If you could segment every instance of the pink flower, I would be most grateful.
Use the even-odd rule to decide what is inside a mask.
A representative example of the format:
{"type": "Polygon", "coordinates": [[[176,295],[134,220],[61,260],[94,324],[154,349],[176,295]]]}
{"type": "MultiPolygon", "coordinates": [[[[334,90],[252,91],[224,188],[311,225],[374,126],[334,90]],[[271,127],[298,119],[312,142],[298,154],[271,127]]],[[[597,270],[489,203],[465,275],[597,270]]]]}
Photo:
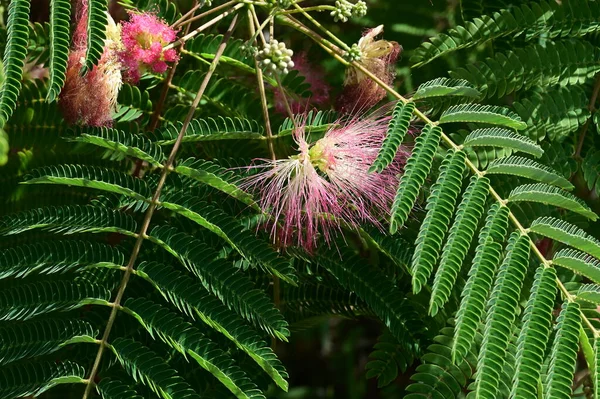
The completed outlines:
{"type": "Polygon", "coordinates": [[[116,54],[121,45],[119,31],[109,14],[104,51],[97,65],[82,76],[81,71],[84,64],[87,45],[87,1],[83,0],[78,6],[77,15],[78,21],[73,36],[73,48],[69,55],[65,83],[61,91],[59,99],[59,106],[66,121],[73,124],[80,124],[90,126],[109,126],[112,122],[112,116],[116,107],[118,93],[122,84],[120,65],[116,54]]]}
{"type": "MultiPolygon", "coordinates": [[[[295,65],[293,69],[297,70],[300,76],[304,77],[305,81],[309,86],[309,89],[312,94],[311,98],[304,98],[289,92],[285,92],[289,96],[288,101],[293,114],[305,112],[313,108],[321,107],[329,103],[330,98],[329,93],[331,88],[327,85],[323,71],[310,64],[306,53],[301,53],[291,58],[295,65]]],[[[276,111],[287,116],[287,112],[283,98],[283,94],[281,90],[275,90],[274,98],[276,111]]]]}
{"type": "MultiPolygon", "coordinates": [[[[377,40],[375,38],[383,32],[383,24],[375,28],[368,30],[358,42],[358,47],[360,51],[360,58],[357,62],[388,85],[393,85],[395,77],[395,64],[403,48],[395,41],[377,40]]],[[[351,66],[346,71],[344,90],[338,102],[338,109],[345,112],[354,112],[369,109],[386,97],[386,91],[378,85],[358,68],[351,66]]]]}
{"type": "Polygon", "coordinates": [[[355,228],[365,222],[381,227],[380,220],[389,214],[390,205],[394,197],[399,175],[407,155],[402,150],[390,167],[381,173],[369,173],[368,169],[376,158],[385,135],[390,118],[380,111],[367,118],[355,118],[328,131],[323,138],[311,145],[307,142],[305,125],[300,125],[294,133],[299,153],[286,159],[271,161],[265,159],[263,164],[249,167],[260,171],[256,174],[247,178],[242,187],[258,191],[260,206],[272,215],[274,222],[271,228],[271,236],[278,239],[281,245],[298,245],[310,252],[314,249],[320,235],[329,243],[335,231],[340,231],[342,221],[347,227],[355,228]]]}
{"type": "Polygon", "coordinates": [[[130,13],[130,21],[122,23],[122,38],[124,49],[120,54],[120,58],[122,63],[125,68],[125,80],[131,83],[137,83],[147,67],[156,73],[164,73],[167,69],[167,62],[172,62],[177,61],[178,57],[175,49],[163,50],[163,47],[173,42],[176,38],[176,31],[170,27],[163,21],[154,15],[146,13],[142,14],[130,13]]]}

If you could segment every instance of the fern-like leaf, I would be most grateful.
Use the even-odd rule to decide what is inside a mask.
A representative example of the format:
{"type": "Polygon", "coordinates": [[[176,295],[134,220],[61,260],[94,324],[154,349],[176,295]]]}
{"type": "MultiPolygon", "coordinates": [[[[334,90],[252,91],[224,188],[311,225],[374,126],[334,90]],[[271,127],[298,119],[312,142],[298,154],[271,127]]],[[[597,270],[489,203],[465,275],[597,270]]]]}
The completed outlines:
{"type": "Polygon", "coordinates": [[[30,0],[15,0],[9,2],[8,9],[8,17],[6,24],[8,29],[3,61],[3,79],[0,83],[0,129],[4,127],[16,107],[20,89],[24,63],[27,51],[27,47],[29,35],[28,19],[30,7],[30,0]]]}
{"type": "Polygon", "coordinates": [[[0,338],[5,344],[0,349],[0,365],[4,366],[9,363],[19,360],[47,354],[51,353],[70,343],[81,342],[94,342],[97,332],[92,325],[85,321],[81,320],[57,319],[44,319],[16,324],[0,328],[0,338]]]}
{"type": "Polygon", "coordinates": [[[465,147],[474,147],[483,146],[498,147],[526,153],[538,157],[542,156],[543,152],[542,148],[532,140],[527,137],[512,131],[500,128],[485,128],[472,131],[464,140],[463,145],[465,147]]]}
{"type": "Polygon", "coordinates": [[[230,263],[218,257],[218,253],[203,242],[177,230],[166,226],[156,226],[149,234],[151,240],[156,242],[179,259],[181,263],[200,279],[205,288],[221,299],[229,308],[234,309],[245,318],[256,326],[263,329],[271,335],[282,340],[287,340],[289,333],[286,322],[279,311],[266,295],[264,291],[256,289],[250,280],[230,263]]]}
{"type": "Polygon", "coordinates": [[[401,343],[387,330],[378,338],[378,342],[374,346],[374,350],[370,355],[370,360],[366,366],[366,378],[378,378],[378,387],[383,387],[392,383],[397,377],[400,370],[403,374],[414,361],[414,354],[412,350],[401,343]]]}
{"type": "Polygon", "coordinates": [[[411,268],[413,292],[418,293],[427,282],[437,261],[442,244],[447,232],[454,210],[455,204],[461,189],[466,157],[463,151],[451,151],[444,160],[440,169],[440,174],[427,201],[427,212],[415,243],[415,249],[411,268]]]}
{"type": "Polygon", "coordinates": [[[224,306],[217,298],[206,292],[198,282],[166,265],[155,263],[142,262],[138,267],[137,272],[140,276],[152,283],[167,301],[171,302],[181,311],[194,319],[199,319],[225,336],[244,352],[250,356],[273,380],[278,386],[287,391],[288,385],[287,380],[287,373],[269,346],[265,344],[263,339],[236,314],[224,306]]]}
{"type": "Polygon", "coordinates": [[[600,241],[599,241],[581,229],[569,223],[553,217],[542,217],[535,220],[531,225],[529,230],[537,234],[547,237],[578,249],[599,259],[600,259],[600,241]]]}
{"type": "Polygon", "coordinates": [[[565,248],[558,251],[553,257],[552,263],[559,266],[569,269],[575,273],[586,277],[596,283],[600,283],[600,261],[582,252],[568,248],[565,248]]]}
{"type": "Polygon", "coordinates": [[[430,315],[436,315],[440,309],[447,301],[454,286],[457,277],[462,267],[484,209],[489,189],[489,178],[473,176],[466,190],[457,211],[447,240],[444,246],[442,255],[434,281],[430,300],[429,311],[430,315]]]}
{"type": "Polygon", "coordinates": [[[452,354],[453,361],[457,361],[466,356],[470,349],[478,327],[485,310],[485,306],[492,284],[502,251],[504,239],[507,232],[509,209],[496,203],[489,208],[485,225],[480,234],[478,247],[469,273],[469,277],[462,293],[462,300],[456,316],[456,326],[452,354]]]}
{"type": "Polygon", "coordinates": [[[537,184],[530,184],[519,186],[512,190],[508,198],[508,202],[517,202],[521,201],[536,202],[551,205],[572,211],[584,216],[594,221],[599,217],[581,200],[577,197],[558,188],[542,183],[537,184]]]}
{"type": "Polygon", "coordinates": [[[416,200],[418,193],[430,171],[433,159],[441,138],[442,130],[437,126],[427,125],[417,139],[411,156],[408,160],[403,174],[400,180],[399,186],[393,203],[391,212],[390,231],[393,234],[404,225],[413,206],[416,200]]]}
{"type": "Polygon", "coordinates": [[[506,127],[518,130],[526,128],[526,123],[522,121],[518,115],[506,108],[497,106],[474,104],[461,104],[450,107],[444,111],[439,120],[440,123],[467,122],[465,123],[482,123],[486,124],[506,127]]]}
{"type": "Polygon", "coordinates": [[[589,302],[593,304],[600,305],[600,285],[594,284],[582,284],[579,288],[576,294],[577,299],[589,302]]]}
{"type": "Polygon", "coordinates": [[[50,58],[49,62],[50,78],[48,86],[47,100],[50,102],[55,101],[58,96],[65,81],[69,48],[71,4],[69,0],[51,0],[50,31],[50,58]]]}
{"type": "Polygon", "coordinates": [[[371,167],[370,166],[369,172],[382,172],[394,159],[399,148],[402,143],[409,128],[411,118],[415,108],[415,104],[411,102],[405,104],[401,102],[398,102],[393,112],[389,125],[386,137],[383,142],[376,159],[371,167]]]}
{"type": "Polygon", "coordinates": [[[551,168],[526,158],[515,156],[510,156],[492,161],[485,171],[486,174],[506,174],[518,176],[535,180],[546,184],[553,185],[565,190],[570,190],[575,187],[564,177],[556,172],[551,168]]]}
{"type": "Polygon", "coordinates": [[[200,399],[200,397],[181,376],[153,351],[140,343],[128,338],[117,338],[110,347],[126,371],[136,380],[147,386],[156,393],[163,399],[200,399]]]}
{"type": "Polygon", "coordinates": [[[74,283],[70,281],[42,281],[34,283],[19,285],[3,290],[0,294],[0,320],[27,320],[39,315],[57,311],[66,311],[90,304],[96,304],[107,305],[110,300],[110,291],[106,288],[98,285],[87,283],[74,283]]]}
{"type": "Polygon", "coordinates": [[[579,347],[579,335],[581,324],[580,307],[575,301],[564,304],[561,312],[557,320],[556,333],[553,345],[544,388],[544,399],[570,399],[572,394],[572,383],[574,375],[579,347]]]}
{"type": "Polygon", "coordinates": [[[92,166],[82,165],[59,165],[45,167],[32,171],[24,183],[27,184],[57,184],[91,188],[123,195],[133,198],[137,200],[144,201],[149,197],[151,193],[150,189],[143,180],[134,177],[125,173],[110,169],[92,166]]]}
{"type": "Polygon", "coordinates": [[[548,339],[550,333],[554,301],[556,294],[556,273],[554,269],[541,266],[536,272],[534,283],[525,310],[523,318],[523,325],[517,341],[517,350],[515,372],[510,399],[538,399],[537,392],[548,339]]]}
{"type": "Polygon", "coordinates": [[[109,245],[93,242],[73,240],[63,241],[52,240],[12,247],[0,251],[0,279],[11,277],[23,278],[34,272],[45,274],[63,273],[72,269],[82,270],[87,267],[121,267],[124,263],[124,255],[120,250],[109,245]]]}
{"type": "Polygon", "coordinates": [[[106,32],[108,21],[108,5],[107,0],[88,0],[87,15],[87,45],[84,69],[88,71],[92,69],[92,67],[98,63],[104,51],[104,47],[106,36],[106,32]]]}
{"type": "Polygon", "coordinates": [[[143,399],[142,396],[138,395],[133,388],[129,386],[118,380],[104,378],[96,386],[99,393],[103,399],[143,399]]]}
{"type": "Polygon", "coordinates": [[[437,78],[420,85],[412,98],[414,101],[439,97],[450,97],[448,96],[465,97],[478,98],[480,95],[479,91],[469,82],[465,80],[442,78],[437,78]]]}
{"type": "Polygon", "coordinates": [[[127,312],[131,313],[151,334],[157,336],[171,347],[187,357],[188,356],[195,360],[199,365],[213,375],[239,399],[265,398],[255,384],[251,382],[243,371],[235,365],[233,360],[214,343],[207,338],[195,327],[164,307],[142,298],[127,300],[124,305],[127,312]]]}
{"type": "Polygon", "coordinates": [[[479,352],[478,364],[476,378],[475,398],[497,398],[498,389],[502,370],[504,366],[507,349],[512,335],[511,330],[518,310],[520,293],[527,269],[529,257],[530,239],[526,236],[514,231],[509,240],[506,256],[496,278],[495,286],[488,303],[488,310],[482,345],[479,352]]]}
{"type": "Polygon", "coordinates": [[[6,367],[0,369],[0,396],[4,399],[22,398],[29,396],[37,396],[57,385],[64,384],[84,383],[85,373],[84,368],[76,363],[69,361],[59,362],[61,363],[46,361],[31,362],[23,363],[6,367]]]}

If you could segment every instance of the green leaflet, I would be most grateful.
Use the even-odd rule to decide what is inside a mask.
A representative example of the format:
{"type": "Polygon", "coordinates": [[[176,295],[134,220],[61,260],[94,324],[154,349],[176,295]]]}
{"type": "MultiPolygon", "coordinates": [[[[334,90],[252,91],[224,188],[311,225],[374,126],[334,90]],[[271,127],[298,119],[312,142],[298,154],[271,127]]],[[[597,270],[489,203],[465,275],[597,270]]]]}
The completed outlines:
{"type": "Polygon", "coordinates": [[[47,101],[52,102],[56,100],[64,84],[67,66],[70,41],[70,26],[71,4],[69,0],[52,0],[50,3],[50,22],[50,58],[49,63],[50,77],[50,81],[48,85],[47,101]]]}
{"type": "Polygon", "coordinates": [[[461,190],[463,173],[465,169],[465,154],[461,151],[450,151],[441,165],[439,177],[434,185],[426,207],[427,213],[421,227],[415,243],[415,249],[411,268],[413,292],[418,293],[427,282],[434,267],[437,263],[441,247],[448,230],[458,196],[461,190]]]}
{"type": "Polygon", "coordinates": [[[123,195],[142,201],[146,201],[151,195],[150,189],[144,181],[123,172],[100,167],[81,165],[59,165],[45,167],[32,171],[27,180],[22,183],[27,184],[57,184],[91,188],[123,195]]]}
{"type": "Polygon", "coordinates": [[[556,172],[551,168],[526,158],[515,156],[510,156],[492,161],[485,171],[486,174],[508,174],[527,178],[541,182],[546,184],[553,185],[565,190],[570,190],[575,187],[564,177],[556,172]]]}
{"type": "Polygon", "coordinates": [[[479,242],[472,265],[469,271],[469,277],[462,293],[462,300],[456,316],[456,326],[452,348],[452,359],[456,362],[466,356],[470,349],[478,327],[484,313],[486,304],[492,285],[497,266],[500,261],[503,245],[507,231],[509,209],[496,203],[489,208],[485,225],[479,236],[479,242]]]}
{"type": "Polygon", "coordinates": [[[556,333],[550,357],[550,362],[547,373],[544,388],[544,399],[570,399],[572,394],[572,383],[574,375],[579,347],[579,334],[581,326],[580,306],[575,302],[570,302],[563,305],[562,310],[557,320],[556,333]]]}
{"type": "Polygon", "coordinates": [[[64,319],[57,318],[55,319],[43,319],[25,322],[7,326],[0,328],[0,339],[5,343],[11,343],[0,346],[0,365],[4,366],[9,363],[23,359],[31,358],[55,352],[63,346],[73,342],[93,341],[97,333],[93,326],[87,322],[82,320],[64,319]]]}
{"type": "Polygon", "coordinates": [[[137,231],[137,223],[130,214],[104,207],[89,205],[82,206],[78,205],[65,206],[40,208],[7,215],[0,219],[0,235],[10,235],[19,234],[34,229],[41,229],[58,232],[65,234],[71,234],[85,232],[116,232],[134,237],[137,231]]]}
{"type": "Polygon", "coordinates": [[[92,69],[93,66],[97,64],[103,54],[108,20],[107,16],[108,14],[107,0],[88,0],[87,21],[87,46],[84,67],[84,71],[88,71],[92,69]]]}
{"type": "Polygon", "coordinates": [[[70,270],[81,270],[92,267],[123,267],[125,261],[123,253],[117,248],[109,245],[91,241],[71,240],[49,240],[47,241],[39,241],[33,244],[10,247],[0,251],[0,279],[5,279],[10,277],[23,278],[33,273],[37,273],[46,275],[63,273],[70,270]]]}
{"type": "Polygon", "coordinates": [[[166,361],[161,358],[154,352],[140,343],[128,338],[118,338],[109,346],[126,371],[137,381],[147,386],[162,398],[167,399],[200,399],[200,395],[196,394],[186,381],[173,369],[169,365],[166,361]]]}
{"type": "Polygon", "coordinates": [[[96,386],[98,392],[102,397],[104,399],[144,399],[137,394],[133,388],[127,385],[120,381],[107,378],[103,378],[96,386]]]}
{"type": "Polygon", "coordinates": [[[367,378],[372,378],[376,377],[378,380],[378,387],[384,387],[394,381],[398,376],[400,370],[403,374],[414,361],[414,356],[412,348],[408,348],[397,340],[387,329],[378,339],[373,351],[369,356],[370,359],[365,368],[367,378]]]}
{"type": "Polygon", "coordinates": [[[0,397],[8,399],[39,395],[53,387],[60,384],[66,384],[83,383],[85,376],[85,369],[77,363],[70,361],[57,362],[51,361],[33,361],[7,367],[0,369],[0,397]]]}
{"type": "Polygon", "coordinates": [[[581,229],[569,223],[553,217],[542,217],[535,220],[529,228],[530,231],[563,243],[571,246],[600,259],[600,241],[599,241],[581,229]]]}
{"type": "Polygon", "coordinates": [[[239,178],[232,172],[210,161],[198,160],[191,158],[177,164],[174,171],[182,175],[187,176],[212,187],[227,194],[248,205],[252,206],[255,210],[261,210],[254,201],[251,195],[242,190],[235,184],[239,182],[239,178]]]}
{"type": "Polygon", "coordinates": [[[418,193],[430,171],[432,165],[433,157],[437,150],[442,132],[441,127],[430,125],[426,125],[420,136],[416,139],[416,143],[412,153],[406,164],[404,172],[400,180],[399,186],[392,206],[390,226],[390,233],[394,234],[404,225],[413,206],[416,200],[418,193]]]}
{"type": "Polygon", "coordinates": [[[487,314],[482,345],[479,352],[478,364],[476,378],[475,398],[487,399],[497,397],[501,374],[505,361],[506,354],[512,333],[512,329],[519,306],[520,293],[528,266],[530,246],[530,240],[528,236],[513,231],[506,250],[506,255],[498,273],[493,291],[487,305],[487,314]]]}
{"type": "Polygon", "coordinates": [[[369,169],[369,172],[381,172],[393,161],[402,142],[409,128],[410,122],[415,108],[415,104],[411,102],[405,104],[399,101],[394,110],[389,125],[386,138],[385,138],[379,151],[376,159],[369,169]]]}
{"type": "Polygon", "coordinates": [[[526,125],[517,114],[504,107],[475,104],[461,104],[450,107],[444,111],[440,118],[439,123],[451,123],[455,122],[476,123],[482,123],[507,127],[517,130],[524,129],[526,125]]]}
{"type": "Polygon", "coordinates": [[[582,275],[596,283],[600,283],[600,261],[599,261],[591,256],[579,251],[567,248],[558,251],[553,257],[552,263],[559,266],[569,269],[577,274],[582,275]]]}
{"type": "Polygon", "coordinates": [[[2,291],[0,295],[0,320],[28,320],[36,316],[57,311],[66,311],[91,304],[107,305],[111,298],[111,293],[107,288],[96,284],[75,282],[67,280],[51,280],[25,284],[20,284],[2,291]]]}
{"type": "Polygon", "coordinates": [[[72,139],[73,141],[87,143],[104,148],[120,155],[143,160],[156,167],[162,167],[162,163],[166,160],[162,150],[158,145],[141,135],[134,135],[116,129],[104,128],[89,128],[76,133],[81,133],[72,139]]]}
{"type": "Polygon", "coordinates": [[[127,300],[124,305],[126,311],[136,318],[141,325],[152,335],[156,335],[171,347],[179,352],[184,356],[188,356],[195,360],[200,366],[210,373],[217,379],[239,399],[265,398],[258,388],[234,362],[232,358],[191,324],[187,322],[176,313],[172,312],[167,308],[142,298],[127,300]]]}
{"type": "Polygon", "coordinates": [[[477,62],[450,72],[451,78],[464,79],[478,85],[483,97],[488,98],[494,97],[501,98],[518,90],[558,85],[564,86],[584,83],[589,78],[593,77],[600,68],[596,61],[600,55],[600,50],[586,40],[576,39],[554,41],[549,41],[524,47],[520,47],[505,53],[498,52],[491,58],[477,62]]]}
{"type": "Polygon", "coordinates": [[[461,202],[456,212],[453,223],[443,249],[442,256],[434,279],[429,308],[430,315],[436,315],[440,309],[447,301],[456,281],[457,276],[461,269],[484,209],[489,189],[489,178],[473,176],[469,185],[465,191],[461,202]]]}
{"type": "Polygon", "coordinates": [[[598,305],[600,305],[600,286],[595,284],[584,284],[579,287],[576,295],[577,299],[582,300],[598,305]]]}
{"type": "MultiPolygon", "coordinates": [[[[578,37],[599,29],[597,22],[598,4],[584,0],[570,0],[567,8],[553,1],[543,0],[535,3],[523,3],[514,7],[502,9],[490,15],[482,15],[481,1],[478,8],[469,14],[477,17],[444,33],[435,35],[414,51],[411,62],[416,62],[415,66],[421,66],[439,57],[461,49],[473,47],[488,41],[502,37],[517,36],[529,41],[543,35],[549,39],[562,37],[568,35],[578,37]]],[[[465,2],[468,6],[474,2],[465,2]]]]}
{"type": "Polygon", "coordinates": [[[542,183],[530,184],[519,186],[512,190],[508,198],[508,202],[516,202],[521,201],[536,202],[550,205],[566,209],[586,217],[594,221],[599,217],[579,198],[558,188],[542,183]]]}
{"type": "Polygon", "coordinates": [[[415,93],[412,97],[413,101],[428,99],[434,97],[446,97],[450,96],[465,97],[478,98],[480,95],[479,91],[468,81],[459,79],[452,79],[441,77],[424,83],[420,85],[415,93]]]}
{"type": "Polygon", "coordinates": [[[257,332],[244,322],[241,316],[227,308],[215,297],[211,295],[196,281],[190,277],[179,272],[169,266],[157,263],[142,262],[137,269],[138,275],[147,280],[158,290],[163,297],[192,319],[199,319],[222,334],[236,345],[241,350],[250,356],[273,380],[279,387],[287,391],[288,387],[287,379],[288,375],[280,362],[271,349],[257,332]]]}
{"type": "Polygon", "coordinates": [[[162,206],[190,219],[214,233],[223,239],[244,257],[254,264],[292,285],[296,285],[298,280],[294,269],[288,260],[280,256],[272,249],[270,245],[243,228],[237,220],[220,209],[205,203],[201,198],[177,192],[171,195],[164,196],[161,202],[162,206]]]}
{"type": "Polygon", "coordinates": [[[556,273],[554,269],[540,266],[536,272],[534,283],[523,316],[523,324],[517,342],[517,350],[515,371],[510,399],[538,399],[537,391],[547,343],[550,333],[553,307],[557,289],[556,282],[556,273]]]}
{"type": "Polygon", "coordinates": [[[5,165],[8,161],[8,154],[10,149],[9,140],[8,136],[4,130],[0,128],[0,166],[1,166],[5,165]]]}
{"type": "MultiPolygon", "coordinates": [[[[206,141],[240,139],[264,140],[265,136],[261,135],[262,129],[257,121],[248,119],[234,118],[224,118],[220,116],[216,118],[194,119],[190,122],[183,138],[183,143],[190,143],[206,141]]],[[[181,121],[176,123],[167,125],[158,129],[149,135],[152,141],[162,146],[173,145],[182,127],[181,121]]]]}
{"type": "Polygon", "coordinates": [[[504,148],[529,154],[539,158],[544,152],[540,146],[532,140],[525,136],[510,130],[499,128],[486,128],[482,129],[477,129],[468,134],[463,143],[463,147],[470,147],[487,146],[504,148]]]}
{"type": "Polygon", "coordinates": [[[0,82],[0,130],[4,127],[16,107],[20,89],[24,63],[26,57],[29,34],[28,18],[30,7],[30,0],[13,0],[8,3],[8,17],[6,21],[7,31],[7,38],[3,60],[2,70],[0,82]]]}
{"type": "Polygon", "coordinates": [[[156,243],[169,252],[185,267],[199,279],[207,290],[215,295],[229,307],[235,310],[254,325],[262,329],[274,337],[286,341],[289,334],[288,325],[279,311],[263,290],[256,289],[251,279],[225,259],[220,258],[218,252],[200,240],[169,226],[155,226],[148,234],[151,241],[156,243]]]}

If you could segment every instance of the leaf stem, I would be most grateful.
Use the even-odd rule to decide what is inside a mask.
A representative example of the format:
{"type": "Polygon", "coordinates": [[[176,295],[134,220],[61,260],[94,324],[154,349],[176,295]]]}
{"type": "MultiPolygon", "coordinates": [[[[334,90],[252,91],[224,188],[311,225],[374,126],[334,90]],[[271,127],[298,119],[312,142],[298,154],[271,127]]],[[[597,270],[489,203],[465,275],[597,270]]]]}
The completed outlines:
{"type": "Polygon", "coordinates": [[[186,131],[191,121],[209,82],[223,53],[228,41],[232,34],[237,22],[237,14],[236,14],[223,38],[212,63],[200,87],[183,124],[169,156],[163,168],[155,191],[153,195],[152,200],[146,212],[140,231],[139,236],[134,245],[131,256],[129,260],[114,301],[115,306],[111,310],[92,369],[89,376],[87,385],[83,395],[83,399],[88,399],[94,385],[94,381],[99,369],[104,350],[108,343],[108,339],[116,318],[118,312],[118,308],[124,295],[129,279],[134,270],[134,266],[143,243],[156,207],[159,201],[162,190],[168,174],[174,162],[186,131]]]}
{"type": "Polygon", "coordinates": [[[188,25],[196,21],[230,6],[237,2],[234,0],[230,0],[230,1],[210,9],[205,12],[198,15],[192,16],[194,12],[200,7],[201,7],[202,3],[198,4],[195,6],[183,16],[173,24],[173,28],[177,28],[184,25],[188,25]],[[191,16],[193,17],[189,18],[191,16]]]}

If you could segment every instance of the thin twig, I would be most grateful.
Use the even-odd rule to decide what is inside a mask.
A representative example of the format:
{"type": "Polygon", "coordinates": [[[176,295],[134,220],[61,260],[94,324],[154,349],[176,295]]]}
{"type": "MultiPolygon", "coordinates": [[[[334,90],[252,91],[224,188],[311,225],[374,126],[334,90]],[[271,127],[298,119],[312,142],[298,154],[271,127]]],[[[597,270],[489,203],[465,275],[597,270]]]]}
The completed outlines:
{"type": "Polygon", "coordinates": [[[107,345],[109,336],[115,321],[121,301],[123,297],[130,277],[134,270],[134,266],[144,239],[148,237],[146,234],[157,205],[158,205],[161,193],[168,174],[174,162],[186,131],[192,119],[210,79],[211,79],[220,58],[223,53],[228,41],[232,34],[237,21],[237,15],[235,15],[228,29],[223,38],[212,63],[202,83],[192,104],[171,151],[170,155],[164,166],[154,194],[147,210],[137,239],[115,298],[113,302],[115,305],[111,311],[90,375],[88,379],[88,384],[83,395],[83,399],[87,399],[91,392],[94,385],[94,380],[99,369],[104,351],[107,345]]]}
{"type": "Polygon", "coordinates": [[[238,4],[209,21],[193,31],[184,36],[178,40],[164,47],[163,50],[171,49],[176,47],[197,35],[209,27],[215,24],[226,17],[234,13],[239,9],[245,6],[245,3],[238,3],[238,4]]]}
{"type": "Polygon", "coordinates": [[[230,1],[210,9],[205,12],[192,17],[193,18],[186,19],[191,15],[189,11],[186,15],[181,18],[173,24],[173,27],[179,27],[184,25],[188,25],[207,16],[233,5],[237,0],[230,0],[230,1]]]}

